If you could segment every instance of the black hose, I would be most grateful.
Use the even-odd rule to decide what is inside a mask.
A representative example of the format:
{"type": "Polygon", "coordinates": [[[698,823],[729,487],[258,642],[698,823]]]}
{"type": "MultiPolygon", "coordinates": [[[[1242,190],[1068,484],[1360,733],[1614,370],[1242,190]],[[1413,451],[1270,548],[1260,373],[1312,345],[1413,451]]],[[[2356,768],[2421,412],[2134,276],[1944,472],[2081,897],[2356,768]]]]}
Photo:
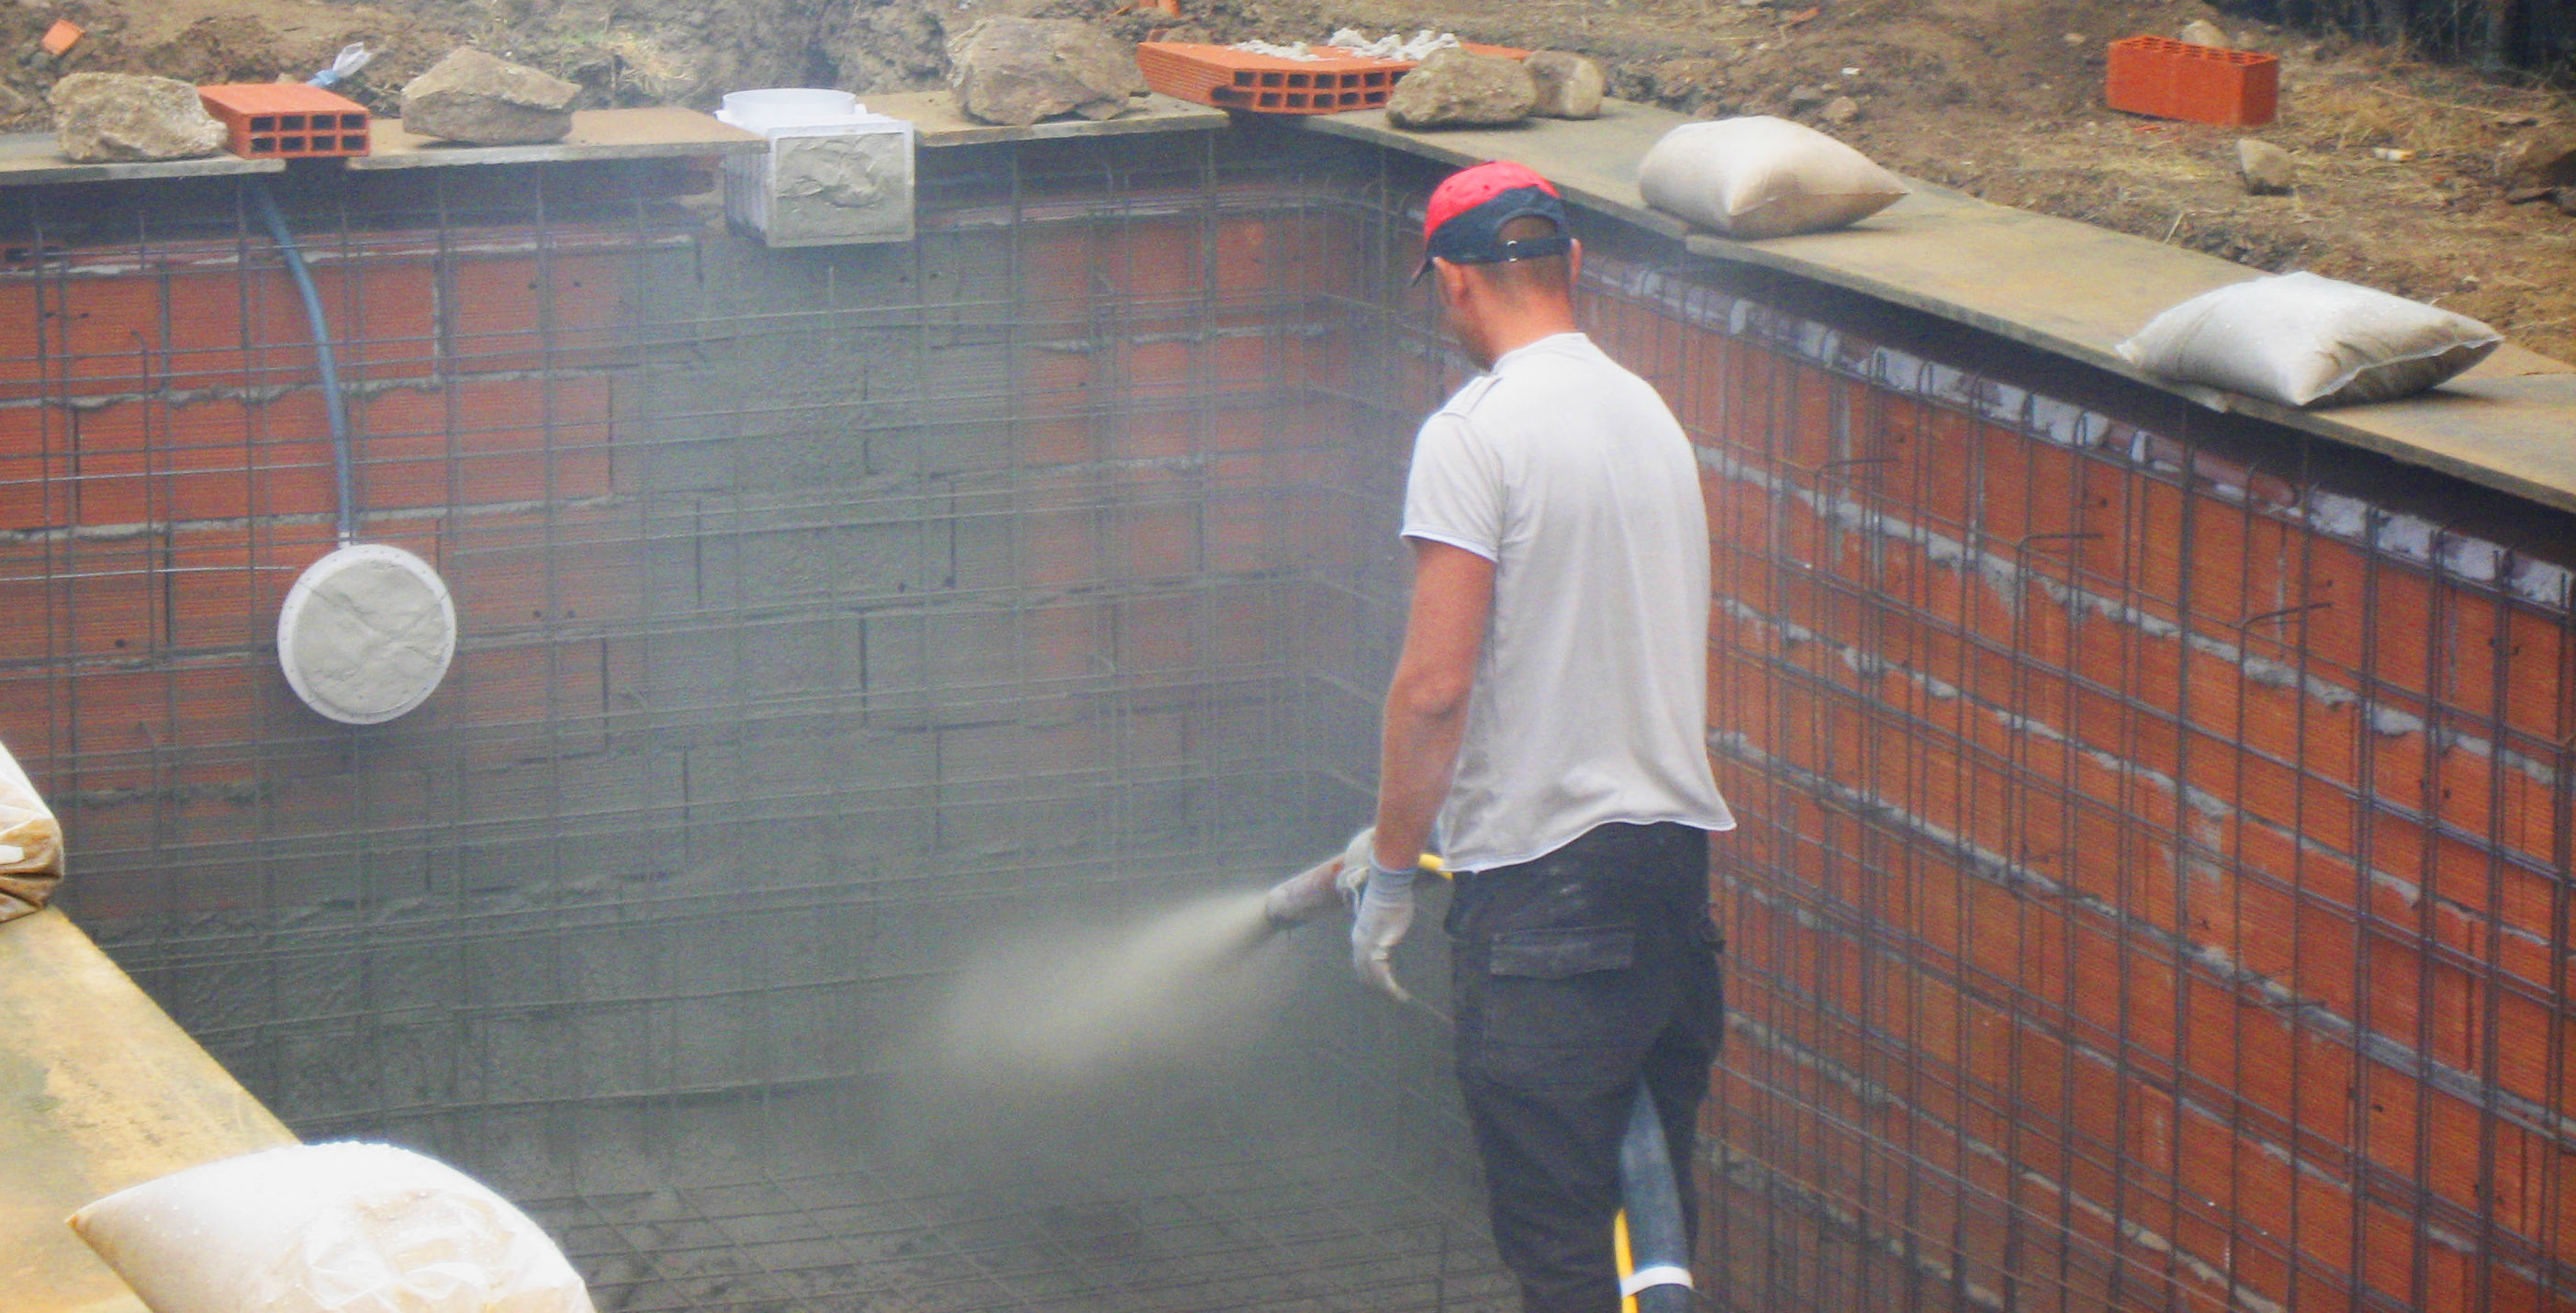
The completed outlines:
{"type": "Polygon", "coordinates": [[[1630,1272],[1623,1277],[1623,1293],[1633,1295],[1639,1313],[1689,1313],[1693,1306],[1689,1245],[1682,1219],[1678,1181],[1652,1093],[1640,1086],[1620,1148],[1619,1173],[1630,1251],[1630,1272]]]}
{"type": "Polygon", "coordinates": [[[338,544],[345,547],[354,541],[354,504],[350,434],[332,343],[320,295],[282,213],[265,183],[248,184],[303,302],[313,338],[332,442],[336,502],[335,529],[338,544]]]}

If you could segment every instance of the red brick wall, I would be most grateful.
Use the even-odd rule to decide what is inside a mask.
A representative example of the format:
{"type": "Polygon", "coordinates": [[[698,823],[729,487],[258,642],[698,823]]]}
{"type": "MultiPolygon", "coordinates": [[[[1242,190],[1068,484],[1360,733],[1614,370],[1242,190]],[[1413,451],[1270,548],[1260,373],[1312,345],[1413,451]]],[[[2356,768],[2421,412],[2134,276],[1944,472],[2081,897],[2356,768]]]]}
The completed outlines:
{"type": "MultiPolygon", "coordinates": [[[[68,896],[85,917],[181,915],[204,886],[210,909],[244,912],[233,882],[184,874],[254,860],[259,844],[364,852],[381,825],[404,850],[464,841],[419,838],[491,788],[491,774],[602,751],[618,728],[656,710],[645,673],[672,633],[714,622],[649,604],[647,528],[654,424],[636,370],[687,355],[693,335],[795,334],[755,315],[700,325],[685,300],[692,230],[630,221],[322,231],[306,240],[334,333],[355,441],[359,538],[413,549],[449,580],[462,631],[455,667],[428,704],[390,726],[349,731],[308,713],[276,670],[274,617],[297,573],[332,547],[332,451],[303,309],[268,243],[252,236],[65,250],[40,266],[0,270],[0,615],[0,735],[54,795],[92,876],[68,896]]],[[[1230,712],[1206,689],[1210,670],[1297,669],[1281,579],[1348,559],[1350,499],[1335,490],[1354,407],[1308,386],[1348,372],[1353,314],[1319,298],[1357,298],[1359,272],[1332,258],[1357,220],[1267,184],[1105,196],[1089,188],[1033,202],[1017,226],[968,204],[924,212],[924,244],[975,290],[903,284],[879,319],[901,320],[957,399],[927,396],[921,433],[877,434],[890,469],[909,469],[958,415],[985,414],[1006,438],[925,495],[887,488],[801,491],[827,520],[834,496],[896,500],[958,525],[957,568],[919,604],[983,606],[998,623],[975,631],[1017,682],[1038,728],[1015,772],[1043,778],[1075,769],[1202,771],[1213,754],[1257,752],[1218,733],[1230,712]],[[962,323],[1011,341],[1008,375],[961,375],[938,354],[977,346],[962,323]],[[987,286],[1016,292],[1013,311],[970,304],[987,286]],[[1133,686],[1138,701],[1104,716],[1101,690],[1133,686]]],[[[754,399],[738,458],[756,476],[774,457],[758,435],[789,402],[754,399]]],[[[817,391],[794,398],[831,422],[835,375],[823,364],[817,391]]],[[[764,613],[836,604],[829,579],[764,613]]],[[[717,489],[711,540],[722,546],[737,509],[717,489]]],[[[511,808],[542,807],[547,789],[514,777],[511,808]]],[[[478,823],[523,819],[515,810],[473,805],[478,823]]]]}
{"type": "Polygon", "coordinates": [[[1681,281],[1611,264],[1591,305],[1596,334],[1664,389],[1700,447],[1716,562],[1711,680],[1713,757],[1744,826],[1716,843],[1739,1017],[1710,1116],[1721,1187],[1710,1239],[1738,1307],[2540,1308],[2576,1299],[2566,820],[2571,626],[2562,553],[2529,554],[2443,520],[2483,504],[2464,490],[2395,504],[2285,432],[2198,441],[1983,378],[1681,281]]]}

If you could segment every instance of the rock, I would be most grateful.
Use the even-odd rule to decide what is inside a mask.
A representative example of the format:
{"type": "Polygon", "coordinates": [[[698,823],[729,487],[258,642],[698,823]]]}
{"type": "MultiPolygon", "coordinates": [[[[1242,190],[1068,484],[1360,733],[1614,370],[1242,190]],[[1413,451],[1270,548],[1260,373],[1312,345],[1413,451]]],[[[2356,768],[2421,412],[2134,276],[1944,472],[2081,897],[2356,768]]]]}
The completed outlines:
{"type": "Polygon", "coordinates": [[[1447,49],[1436,52],[1398,80],[1385,107],[1389,122],[1401,128],[1511,124],[1528,116],[1539,97],[1533,75],[1517,60],[1476,54],[1460,49],[1447,49]]]}
{"type": "Polygon", "coordinates": [[[2216,47],[2225,47],[2229,43],[2225,33],[2215,24],[2203,19],[2195,19],[2184,24],[2177,35],[2177,39],[2187,44],[2216,47]]]}
{"type": "Polygon", "coordinates": [[[1556,51],[1533,52],[1522,63],[1538,90],[1532,113],[1539,116],[1569,119],[1589,119],[1599,115],[1606,84],[1604,73],[1596,61],[1578,54],[1556,51]]]}
{"type": "Polygon", "coordinates": [[[2529,133],[2503,145],[2497,156],[2497,175],[2509,194],[2544,193],[2561,187],[2576,186],[2576,127],[2561,127],[2529,133]]]}
{"type": "Polygon", "coordinates": [[[1825,103],[1819,115],[1829,124],[1842,125],[1850,123],[1861,117],[1861,106],[1855,98],[1846,95],[1833,98],[1825,103]]]}
{"type": "Polygon", "coordinates": [[[1145,90],[1132,47],[1089,24],[1074,20],[1003,17],[981,20],[950,44],[950,82],[963,112],[986,123],[1020,126],[1069,111],[1090,119],[1107,119],[1125,110],[1130,96],[1145,90]]]}
{"type": "Polygon", "coordinates": [[[402,88],[400,112],[403,129],[416,134],[481,145],[528,144],[558,141],[571,131],[570,104],[580,90],[579,85],[468,47],[456,49],[402,88]]]}
{"type": "Polygon", "coordinates": [[[1789,88],[1784,100],[1789,114],[1793,116],[1805,114],[1822,108],[1832,97],[1823,89],[1801,86],[1789,88]]]}
{"type": "Polygon", "coordinates": [[[70,74],[56,82],[48,94],[61,153],[75,162],[110,162],[177,159],[210,155],[222,150],[228,137],[222,124],[205,111],[194,85],[173,79],[145,75],[86,72],[70,74]]]}
{"type": "Polygon", "coordinates": [[[2288,194],[2296,183],[2296,162],[2286,150],[2274,144],[2254,138],[2242,138],[2237,143],[2237,153],[2241,176],[2248,193],[2260,195],[2288,194]]]}
{"type": "Polygon", "coordinates": [[[2551,194],[2552,201],[2562,213],[2576,217],[2576,186],[2559,188],[2551,194]]]}

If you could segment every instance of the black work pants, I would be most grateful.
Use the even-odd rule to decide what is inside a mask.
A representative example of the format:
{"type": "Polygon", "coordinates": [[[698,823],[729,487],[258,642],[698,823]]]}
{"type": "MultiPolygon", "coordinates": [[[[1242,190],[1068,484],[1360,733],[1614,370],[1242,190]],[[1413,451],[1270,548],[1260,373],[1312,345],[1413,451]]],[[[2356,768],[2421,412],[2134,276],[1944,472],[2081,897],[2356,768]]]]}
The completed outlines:
{"type": "Polygon", "coordinates": [[[1640,1082],[1653,1093],[1678,1173],[1686,1229],[1696,1236],[1697,1200],[1690,1178],[1697,1117],[1724,1025],[1719,936],[1708,914],[1707,833],[1668,824],[1605,824],[1533,862],[1460,875],[1445,926],[1453,940],[1457,1070],[1486,1178],[1493,1233],[1501,1257],[1520,1282],[1526,1313],[1618,1313],[1619,1295],[1611,1228],[1619,1205],[1618,1150],[1640,1082]]]}

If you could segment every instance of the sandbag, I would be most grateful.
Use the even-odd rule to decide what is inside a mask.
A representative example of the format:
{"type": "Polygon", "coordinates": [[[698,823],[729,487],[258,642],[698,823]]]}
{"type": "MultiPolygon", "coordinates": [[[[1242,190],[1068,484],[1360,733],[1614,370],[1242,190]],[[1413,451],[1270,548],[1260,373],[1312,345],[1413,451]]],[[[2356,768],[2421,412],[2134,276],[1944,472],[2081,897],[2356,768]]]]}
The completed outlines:
{"type": "Polygon", "coordinates": [[[2171,380],[2203,384],[2290,406],[2316,408],[2392,400],[2432,388],[2491,354],[2504,338],[2480,321],[2370,288],[2301,272],[2238,283],[2193,297],[2157,315],[2132,338],[2116,347],[2120,355],[2146,373],[2171,380]]]}
{"type": "Polygon", "coordinates": [[[594,1313],[583,1281],[537,1224],[490,1190],[446,1165],[408,1150],[381,1144],[339,1143],[285,1147],[201,1165],[109,1195],[75,1212],[69,1225],[158,1313],[431,1313],[594,1313]]]}
{"type": "Polygon", "coordinates": [[[1853,148],[1824,133],[1784,119],[1758,116],[1682,125],[1665,134],[1649,151],[1639,166],[1639,187],[1648,205],[1690,222],[1745,241],[1847,226],[1884,208],[1909,193],[1903,182],[1853,148]]]}
{"type": "Polygon", "coordinates": [[[13,756],[0,746],[0,923],[41,910],[49,901],[62,877],[64,869],[61,829],[57,819],[13,756]]]}

